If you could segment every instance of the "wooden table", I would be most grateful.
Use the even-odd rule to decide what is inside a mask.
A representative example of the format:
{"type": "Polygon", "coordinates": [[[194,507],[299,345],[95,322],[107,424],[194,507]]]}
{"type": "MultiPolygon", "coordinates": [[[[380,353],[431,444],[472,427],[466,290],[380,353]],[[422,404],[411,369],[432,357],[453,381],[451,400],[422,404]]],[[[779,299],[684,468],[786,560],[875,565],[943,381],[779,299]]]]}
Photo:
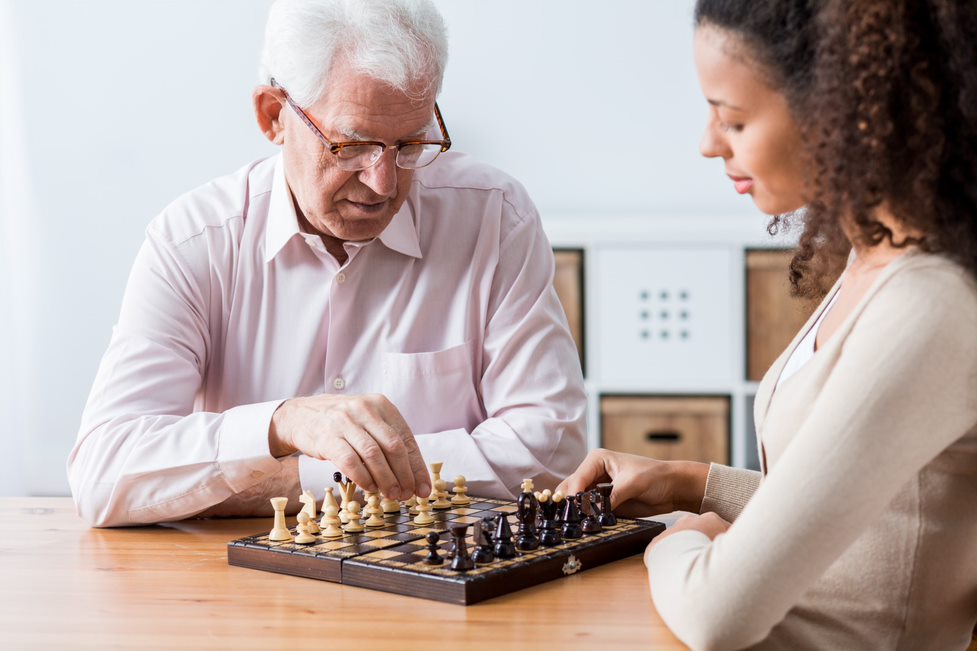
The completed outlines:
{"type": "Polygon", "coordinates": [[[141,649],[347,649],[510,649],[556,651],[568,648],[684,649],[656,614],[648,593],[645,570],[638,556],[468,607],[458,606],[352,587],[228,566],[225,546],[229,540],[270,528],[270,519],[196,520],[158,526],[120,529],[89,529],[75,514],[69,498],[0,498],[0,647],[14,649],[91,647],[141,649]]]}

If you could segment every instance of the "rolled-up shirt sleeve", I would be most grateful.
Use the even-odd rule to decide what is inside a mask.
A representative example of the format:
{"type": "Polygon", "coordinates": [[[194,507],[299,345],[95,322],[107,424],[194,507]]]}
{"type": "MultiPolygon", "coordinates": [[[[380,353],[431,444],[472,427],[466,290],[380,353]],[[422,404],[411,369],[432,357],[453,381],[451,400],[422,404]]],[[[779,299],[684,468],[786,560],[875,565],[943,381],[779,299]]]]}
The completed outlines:
{"type": "Polygon", "coordinates": [[[68,477],[79,514],[93,526],[110,526],[175,520],[191,516],[257,483],[281,467],[269,453],[267,434],[271,416],[282,400],[237,406],[218,414],[193,410],[209,355],[209,274],[206,251],[194,251],[194,247],[206,247],[205,237],[180,243],[169,242],[151,227],[130,274],[118,322],[100,366],[83,415],[78,438],[68,460],[68,477]]]}

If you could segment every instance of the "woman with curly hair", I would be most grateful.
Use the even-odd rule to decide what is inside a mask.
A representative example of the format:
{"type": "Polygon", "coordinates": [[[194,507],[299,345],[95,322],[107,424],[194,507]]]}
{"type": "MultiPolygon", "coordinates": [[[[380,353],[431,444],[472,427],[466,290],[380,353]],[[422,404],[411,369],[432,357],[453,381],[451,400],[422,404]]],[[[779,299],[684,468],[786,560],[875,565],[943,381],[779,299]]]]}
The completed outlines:
{"type": "Polygon", "coordinates": [[[612,479],[614,507],[621,513],[646,516],[682,508],[702,514],[684,518],[651,545],[644,556],[658,613],[682,641],[697,649],[965,649],[977,621],[977,3],[946,0],[701,0],[696,4],[695,61],[711,114],[701,146],[704,156],[721,158],[737,192],[749,195],[778,229],[786,219],[803,222],[803,233],[790,269],[795,292],[822,298],[820,306],[762,380],[754,405],[762,472],[687,462],[663,462],[597,449],[561,487],[566,493],[612,479]]]}

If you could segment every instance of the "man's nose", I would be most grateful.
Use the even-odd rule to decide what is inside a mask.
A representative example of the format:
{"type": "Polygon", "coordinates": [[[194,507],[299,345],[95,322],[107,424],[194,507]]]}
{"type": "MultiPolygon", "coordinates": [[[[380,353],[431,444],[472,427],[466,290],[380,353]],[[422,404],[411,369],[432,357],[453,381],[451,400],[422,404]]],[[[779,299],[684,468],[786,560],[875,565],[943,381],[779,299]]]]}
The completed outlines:
{"type": "Polygon", "coordinates": [[[387,147],[375,165],[359,172],[359,180],[366,185],[377,194],[386,197],[391,196],[395,193],[397,185],[396,148],[387,147]]]}

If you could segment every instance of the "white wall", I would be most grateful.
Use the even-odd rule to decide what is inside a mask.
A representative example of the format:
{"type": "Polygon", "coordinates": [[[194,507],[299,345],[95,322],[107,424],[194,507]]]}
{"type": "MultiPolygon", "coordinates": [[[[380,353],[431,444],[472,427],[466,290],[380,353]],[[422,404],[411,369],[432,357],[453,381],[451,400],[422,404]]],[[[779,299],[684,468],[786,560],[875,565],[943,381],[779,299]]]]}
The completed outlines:
{"type": "MultiPolygon", "coordinates": [[[[0,302],[2,449],[0,453],[0,494],[67,494],[64,463],[95,371],[116,318],[127,274],[147,222],[178,194],[273,151],[253,125],[250,103],[267,2],[231,0],[0,0],[0,302]]],[[[544,214],[752,214],[752,205],[732,193],[718,163],[699,158],[696,147],[706,111],[696,84],[690,53],[692,0],[618,0],[601,4],[582,0],[437,0],[450,29],[451,55],[440,105],[457,148],[474,154],[510,172],[526,185],[544,214]]]]}

